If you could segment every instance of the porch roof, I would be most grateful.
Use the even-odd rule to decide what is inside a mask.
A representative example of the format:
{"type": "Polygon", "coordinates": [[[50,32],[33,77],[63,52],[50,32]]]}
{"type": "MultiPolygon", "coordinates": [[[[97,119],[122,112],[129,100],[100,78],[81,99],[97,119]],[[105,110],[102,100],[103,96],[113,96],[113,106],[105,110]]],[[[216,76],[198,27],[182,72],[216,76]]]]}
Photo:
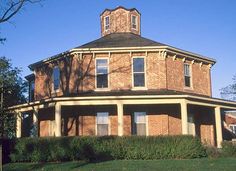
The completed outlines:
{"type": "Polygon", "coordinates": [[[133,101],[135,105],[136,104],[148,104],[148,102],[155,104],[158,104],[160,101],[160,104],[177,103],[181,102],[181,100],[187,100],[189,104],[206,106],[213,107],[219,106],[223,108],[232,110],[236,110],[236,102],[217,98],[189,93],[182,92],[171,90],[157,90],[133,91],[130,90],[126,91],[108,91],[104,92],[98,91],[93,91],[85,93],[81,93],[80,95],[76,94],[72,94],[68,96],[53,97],[32,102],[9,107],[9,110],[18,110],[22,108],[27,108],[41,105],[41,109],[45,107],[53,106],[58,102],[68,104],[70,103],[76,105],[83,101],[83,105],[87,104],[85,103],[96,105],[96,102],[103,104],[116,104],[116,102],[123,102],[123,104],[132,104],[133,101]]]}

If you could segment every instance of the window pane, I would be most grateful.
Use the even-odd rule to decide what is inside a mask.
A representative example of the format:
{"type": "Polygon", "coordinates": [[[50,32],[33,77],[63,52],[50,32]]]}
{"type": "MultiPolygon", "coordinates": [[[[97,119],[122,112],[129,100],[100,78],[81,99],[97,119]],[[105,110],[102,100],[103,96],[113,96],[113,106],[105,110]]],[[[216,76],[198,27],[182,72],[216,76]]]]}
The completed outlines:
{"type": "Polygon", "coordinates": [[[97,67],[97,74],[107,74],[108,70],[107,72],[107,67],[97,67]]]}
{"type": "Polygon", "coordinates": [[[108,113],[106,112],[98,112],[97,115],[97,124],[108,124],[108,113]]]}
{"type": "Polygon", "coordinates": [[[134,87],[144,87],[145,86],[145,82],[144,73],[134,73],[134,87]]]}
{"type": "Polygon", "coordinates": [[[146,134],[146,124],[145,123],[143,124],[136,124],[136,134],[140,136],[145,136],[146,134]]]}
{"type": "Polygon", "coordinates": [[[185,85],[186,87],[190,87],[191,85],[190,81],[190,77],[189,76],[185,76],[185,85]]]}
{"type": "Polygon", "coordinates": [[[108,135],[108,124],[98,124],[97,127],[97,135],[100,136],[104,136],[108,135]]]}
{"type": "Polygon", "coordinates": [[[144,72],[144,58],[133,58],[133,72],[144,72]]]}
{"type": "Polygon", "coordinates": [[[97,79],[97,88],[107,88],[108,86],[108,70],[107,63],[108,65],[107,59],[97,59],[96,62],[96,69],[97,77],[96,75],[97,79]]]}
{"type": "Polygon", "coordinates": [[[55,90],[59,89],[60,79],[60,71],[58,67],[55,67],[53,70],[53,78],[54,90],[55,90]]]}
{"type": "Polygon", "coordinates": [[[108,86],[108,78],[107,74],[100,74],[102,75],[97,75],[97,88],[107,88],[108,86]]]}
{"type": "Polygon", "coordinates": [[[135,123],[146,123],[146,113],[144,112],[136,112],[134,113],[135,117],[135,123]]]}
{"type": "Polygon", "coordinates": [[[96,60],[97,66],[107,66],[107,59],[98,59],[96,60]]]}
{"type": "Polygon", "coordinates": [[[184,64],[184,72],[185,76],[190,76],[190,69],[188,68],[190,68],[188,64],[184,64]]]}
{"type": "Polygon", "coordinates": [[[34,99],[34,93],[35,85],[34,81],[31,81],[30,84],[29,99],[31,101],[35,100],[34,99]]]}
{"type": "Polygon", "coordinates": [[[136,23],[137,19],[136,21],[136,16],[132,16],[132,28],[136,29],[136,23]]]}

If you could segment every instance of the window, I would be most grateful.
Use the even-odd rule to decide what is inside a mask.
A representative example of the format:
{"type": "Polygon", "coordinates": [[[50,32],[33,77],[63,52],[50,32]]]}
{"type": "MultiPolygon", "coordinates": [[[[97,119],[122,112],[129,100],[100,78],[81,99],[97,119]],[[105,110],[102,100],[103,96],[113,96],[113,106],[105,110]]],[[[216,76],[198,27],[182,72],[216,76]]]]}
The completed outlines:
{"type": "Polygon", "coordinates": [[[55,91],[59,90],[60,82],[60,72],[59,67],[55,67],[53,70],[53,90],[55,91]]]}
{"type": "Polygon", "coordinates": [[[135,126],[134,124],[135,128],[135,132],[133,132],[137,135],[142,135],[140,136],[146,135],[146,112],[134,112],[134,118],[135,126]]]}
{"type": "Polygon", "coordinates": [[[108,131],[109,133],[108,129],[109,121],[109,117],[107,116],[109,116],[108,112],[98,112],[97,115],[97,135],[100,136],[104,136],[108,135],[108,131]]]}
{"type": "Polygon", "coordinates": [[[184,75],[185,79],[184,77],[185,81],[185,87],[191,87],[191,78],[190,65],[188,64],[184,64],[184,75]]]}
{"type": "Polygon", "coordinates": [[[137,29],[137,16],[132,15],[131,19],[132,29],[137,29]]]}
{"type": "Polygon", "coordinates": [[[110,20],[109,16],[106,16],[105,19],[105,30],[109,30],[110,28],[110,20]]]}
{"type": "Polygon", "coordinates": [[[189,113],[188,116],[188,134],[195,136],[195,128],[194,115],[191,113],[189,113]]]}
{"type": "Polygon", "coordinates": [[[99,88],[108,88],[108,60],[106,59],[96,59],[96,87],[99,88]]]}
{"type": "Polygon", "coordinates": [[[29,84],[29,100],[30,102],[34,101],[34,94],[35,86],[35,82],[34,81],[30,81],[29,84]]]}
{"type": "Polygon", "coordinates": [[[145,87],[145,80],[144,65],[144,58],[133,58],[133,86],[136,87],[145,87]]]}
{"type": "Polygon", "coordinates": [[[236,124],[230,124],[230,128],[235,135],[236,135],[236,124]]]}

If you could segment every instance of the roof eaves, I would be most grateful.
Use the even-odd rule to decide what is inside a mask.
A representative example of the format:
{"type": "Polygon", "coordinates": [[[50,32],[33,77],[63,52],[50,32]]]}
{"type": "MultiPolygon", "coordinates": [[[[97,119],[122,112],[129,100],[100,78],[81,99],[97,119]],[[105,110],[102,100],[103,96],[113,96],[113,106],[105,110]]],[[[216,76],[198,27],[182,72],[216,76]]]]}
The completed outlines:
{"type": "Polygon", "coordinates": [[[100,15],[100,16],[104,14],[105,11],[110,11],[111,12],[116,10],[120,8],[121,8],[128,11],[137,11],[140,16],[142,14],[135,8],[131,8],[129,9],[122,6],[119,6],[113,9],[110,9],[106,8],[100,15]]]}
{"type": "Polygon", "coordinates": [[[29,65],[30,66],[28,66],[30,70],[32,70],[37,66],[41,65],[46,62],[54,60],[60,58],[64,55],[68,55],[66,54],[70,53],[70,50],[63,52],[58,54],[45,59],[39,61],[29,65]]]}

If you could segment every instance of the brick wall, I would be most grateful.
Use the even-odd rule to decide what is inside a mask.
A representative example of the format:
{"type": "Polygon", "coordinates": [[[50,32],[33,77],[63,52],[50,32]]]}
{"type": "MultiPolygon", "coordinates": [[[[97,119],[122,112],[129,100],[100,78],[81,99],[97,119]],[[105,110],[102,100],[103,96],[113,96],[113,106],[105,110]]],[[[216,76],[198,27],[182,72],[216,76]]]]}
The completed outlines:
{"type": "MultiPolygon", "coordinates": [[[[83,54],[83,58],[81,60],[79,56],[69,56],[55,63],[46,64],[36,69],[35,86],[35,99],[38,100],[45,98],[69,94],[73,93],[78,94],[85,91],[90,91],[95,89],[95,60],[92,56],[92,54],[83,54]],[[57,65],[60,67],[61,73],[61,84],[59,92],[53,92],[52,87],[52,68],[57,65]]],[[[184,88],[184,74],[183,70],[184,62],[180,59],[173,60],[173,58],[169,56],[166,58],[159,57],[159,53],[153,52],[149,52],[145,58],[146,64],[146,86],[148,90],[154,90],[167,89],[180,91],[200,94],[203,95],[211,96],[210,73],[210,68],[204,64],[202,66],[198,63],[191,64],[192,72],[192,88],[184,88]]],[[[102,54],[95,54],[95,58],[107,57],[109,61],[109,90],[132,90],[132,58],[130,57],[130,53],[111,53],[110,56],[106,53],[102,54]]],[[[132,53],[132,57],[141,56],[145,56],[145,53],[132,53]]],[[[189,63],[191,61],[185,61],[189,63]]]]}
{"type": "Polygon", "coordinates": [[[100,17],[101,25],[101,32],[102,36],[104,36],[111,33],[112,33],[131,32],[136,34],[140,34],[140,17],[139,13],[136,12],[138,11],[132,11],[126,10],[122,8],[118,8],[118,9],[114,11],[110,11],[108,10],[103,13],[100,17]],[[133,15],[137,16],[137,29],[132,29],[131,26],[131,16],[133,15]],[[105,22],[104,21],[107,16],[111,17],[110,18],[110,28],[109,30],[105,30],[104,25],[105,22]]]}
{"type": "Polygon", "coordinates": [[[211,96],[211,86],[210,69],[208,65],[204,64],[200,65],[201,64],[196,62],[192,64],[191,61],[186,60],[185,63],[186,63],[190,64],[191,76],[191,82],[192,86],[191,88],[185,87],[184,82],[184,64],[183,60],[178,58],[178,59],[173,60],[173,58],[169,56],[166,60],[167,66],[167,89],[175,90],[180,91],[194,93],[204,95],[211,96]]]}

